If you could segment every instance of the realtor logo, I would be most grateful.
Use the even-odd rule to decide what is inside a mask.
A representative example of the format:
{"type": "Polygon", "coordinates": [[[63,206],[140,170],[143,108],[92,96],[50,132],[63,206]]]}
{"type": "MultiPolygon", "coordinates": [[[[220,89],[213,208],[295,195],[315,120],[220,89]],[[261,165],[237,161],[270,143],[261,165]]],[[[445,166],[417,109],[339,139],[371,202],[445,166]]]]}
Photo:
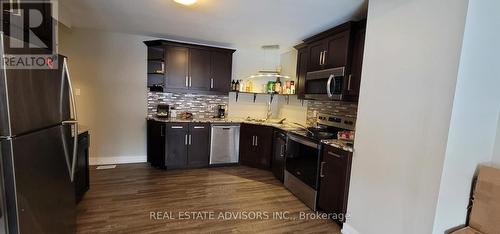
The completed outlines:
{"type": "Polygon", "coordinates": [[[2,1],[1,8],[2,12],[1,17],[4,54],[2,58],[2,62],[7,69],[50,69],[57,68],[56,59],[57,57],[54,51],[55,41],[55,26],[52,16],[53,3],[49,1],[35,1],[12,0],[8,1],[2,1]]]}
{"type": "Polygon", "coordinates": [[[6,46],[12,49],[30,49],[35,51],[38,49],[42,49],[46,54],[47,50],[52,51],[54,44],[53,36],[54,32],[54,26],[52,20],[52,3],[41,1],[37,2],[14,0],[2,3],[2,30],[5,35],[9,36],[9,42],[6,46]]]}

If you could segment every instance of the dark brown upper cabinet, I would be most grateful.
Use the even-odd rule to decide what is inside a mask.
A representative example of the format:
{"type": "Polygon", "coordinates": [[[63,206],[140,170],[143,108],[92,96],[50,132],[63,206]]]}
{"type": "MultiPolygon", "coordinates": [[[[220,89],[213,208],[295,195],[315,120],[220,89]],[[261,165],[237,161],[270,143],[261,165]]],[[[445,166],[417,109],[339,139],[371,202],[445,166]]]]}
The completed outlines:
{"type": "Polygon", "coordinates": [[[309,45],[309,58],[308,71],[315,71],[324,69],[323,63],[324,61],[324,53],[327,52],[327,48],[326,44],[324,40],[323,40],[316,42],[309,45]]]}
{"type": "Polygon", "coordinates": [[[309,38],[303,41],[309,46],[309,54],[308,71],[314,71],[338,67],[348,66],[349,53],[351,46],[351,32],[353,28],[353,22],[349,22],[309,38]]]}
{"type": "Polygon", "coordinates": [[[199,49],[189,49],[189,68],[188,87],[189,89],[205,91],[209,91],[211,87],[211,82],[210,78],[211,70],[211,53],[209,50],[199,49]]]}
{"type": "Polygon", "coordinates": [[[361,79],[362,71],[363,60],[365,40],[366,34],[366,20],[359,22],[353,34],[353,44],[351,61],[350,74],[347,78],[346,83],[345,92],[346,98],[352,101],[357,101],[359,96],[361,79]]]}
{"type": "Polygon", "coordinates": [[[305,94],[305,80],[307,72],[308,64],[309,58],[308,60],[309,52],[308,47],[304,44],[302,44],[295,47],[298,51],[297,60],[297,73],[296,75],[297,77],[296,92],[299,99],[303,99],[305,94]]]}
{"type": "Polygon", "coordinates": [[[189,55],[189,49],[181,47],[167,46],[165,52],[166,50],[165,73],[165,89],[188,89],[189,85],[188,81],[189,77],[189,65],[188,61],[189,55]]]}
{"type": "Polygon", "coordinates": [[[153,91],[179,92],[188,93],[213,94],[227,94],[230,90],[232,67],[232,56],[235,50],[198,45],[162,40],[157,40],[144,42],[148,47],[148,87],[153,91]],[[158,51],[164,49],[164,57],[158,56],[158,51]]]}
{"type": "Polygon", "coordinates": [[[345,67],[345,75],[342,86],[343,101],[357,101],[359,96],[359,90],[361,81],[364,47],[366,31],[366,20],[355,22],[348,22],[328,30],[306,39],[301,44],[294,47],[298,50],[297,65],[297,80],[298,78],[297,90],[298,98],[303,100],[305,89],[305,80],[307,73],[320,70],[341,67],[345,67]]]}
{"type": "Polygon", "coordinates": [[[328,38],[324,41],[327,46],[327,49],[324,54],[324,58],[323,67],[326,69],[340,67],[347,66],[348,60],[348,56],[350,45],[350,38],[351,30],[346,30],[328,38]]]}
{"type": "Polygon", "coordinates": [[[227,93],[230,91],[232,72],[232,52],[222,51],[212,51],[212,55],[211,59],[212,63],[211,70],[210,83],[211,91],[219,92],[223,93],[227,93]]]}

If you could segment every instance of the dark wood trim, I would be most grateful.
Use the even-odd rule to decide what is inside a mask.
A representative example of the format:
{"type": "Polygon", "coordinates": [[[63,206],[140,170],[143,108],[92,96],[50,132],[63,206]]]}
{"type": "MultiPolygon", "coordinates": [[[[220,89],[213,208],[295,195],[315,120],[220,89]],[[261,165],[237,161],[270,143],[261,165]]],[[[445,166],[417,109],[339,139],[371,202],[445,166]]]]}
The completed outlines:
{"type": "Polygon", "coordinates": [[[352,21],[349,21],[333,28],[322,32],[310,37],[303,40],[305,44],[308,44],[315,41],[319,40],[324,39],[332,35],[339,33],[343,31],[350,30],[356,22],[352,21]]]}
{"type": "Polygon", "coordinates": [[[230,93],[228,92],[212,91],[208,91],[189,89],[182,89],[168,88],[164,88],[164,90],[163,92],[175,93],[190,94],[211,95],[227,95],[230,93]]]}
{"type": "Polygon", "coordinates": [[[206,45],[194,44],[193,44],[186,42],[182,42],[163,40],[153,40],[151,41],[144,41],[144,45],[145,44],[150,47],[165,46],[173,46],[191,48],[196,49],[215,50],[233,53],[237,50],[233,49],[219,47],[206,45]]]}

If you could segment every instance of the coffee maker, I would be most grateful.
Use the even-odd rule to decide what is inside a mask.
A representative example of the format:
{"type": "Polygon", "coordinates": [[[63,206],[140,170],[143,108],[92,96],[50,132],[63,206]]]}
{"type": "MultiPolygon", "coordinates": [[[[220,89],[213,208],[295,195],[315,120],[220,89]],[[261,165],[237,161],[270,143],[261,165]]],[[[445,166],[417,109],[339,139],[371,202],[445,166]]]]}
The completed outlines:
{"type": "Polygon", "coordinates": [[[171,115],[169,113],[170,109],[169,105],[163,104],[158,104],[157,107],[157,112],[156,116],[160,118],[167,118],[171,115]]]}
{"type": "Polygon", "coordinates": [[[216,117],[223,119],[226,117],[226,105],[222,104],[220,105],[218,105],[218,116],[216,117]]]}

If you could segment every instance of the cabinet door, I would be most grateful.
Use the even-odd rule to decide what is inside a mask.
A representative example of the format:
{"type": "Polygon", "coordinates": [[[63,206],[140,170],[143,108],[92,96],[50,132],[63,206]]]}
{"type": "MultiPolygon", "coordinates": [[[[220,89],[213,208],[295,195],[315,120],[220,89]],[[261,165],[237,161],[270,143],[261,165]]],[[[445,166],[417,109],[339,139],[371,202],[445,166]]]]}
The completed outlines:
{"type": "Polygon", "coordinates": [[[232,53],[227,52],[212,51],[212,73],[210,79],[211,85],[210,83],[211,90],[224,93],[228,93],[230,91],[232,72],[232,53]]]}
{"type": "Polygon", "coordinates": [[[211,63],[211,52],[208,50],[198,49],[194,49],[190,48],[189,51],[189,89],[206,91],[210,90],[210,85],[211,63]]]}
{"type": "Polygon", "coordinates": [[[323,66],[323,54],[326,50],[327,49],[324,41],[320,41],[315,43],[314,43],[309,46],[309,59],[307,69],[307,71],[314,71],[321,70],[323,66]]]}
{"type": "Polygon", "coordinates": [[[324,69],[340,67],[347,66],[348,61],[348,57],[350,37],[350,30],[347,30],[340,33],[334,35],[326,39],[327,50],[326,57],[324,63],[324,69]]]}
{"type": "Polygon", "coordinates": [[[147,126],[147,160],[152,166],[159,167],[165,167],[165,157],[166,153],[165,149],[166,145],[166,125],[165,123],[149,120],[148,119],[147,126]]]}
{"type": "Polygon", "coordinates": [[[308,49],[309,48],[305,47],[298,50],[297,65],[297,77],[298,81],[296,87],[296,93],[299,99],[303,99],[305,94],[305,80],[307,73],[308,57],[309,59],[308,50],[308,49]]]}
{"type": "MultiPolygon", "coordinates": [[[[350,160],[351,154],[331,147],[326,147],[323,153],[320,174],[320,188],[318,202],[318,206],[324,211],[328,213],[345,214],[347,207],[347,198],[349,182],[350,164],[350,160]]],[[[346,220],[337,220],[336,221],[342,222],[346,220]]]]}
{"type": "Polygon", "coordinates": [[[187,48],[179,47],[167,46],[165,50],[166,54],[165,56],[166,60],[165,85],[167,89],[188,89],[188,67],[189,51],[187,48]]]}
{"type": "Polygon", "coordinates": [[[353,43],[354,43],[352,52],[351,69],[351,74],[347,76],[346,93],[353,101],[356,101],[359,94],[362,70],[364,49],[366,31],[366,27],[362,27],[357,29],[354,34],[353,43]]]}
{"type": "Polygon", "coordinates": [[[78,135],[78,148],[77,161],[75,171],[75,175],[74,179],[76,198],[76,203],[80,202],[83,197],[85,193],[89,188],[89,147],[89,133],[83,133],[78,135]]]}
{"type": "Polygon", "coordinates": [[[266,126],[260,126],[256,125],[258,126],[254,126],[256,138],[255,143],[255,152],[253,156],[255,158],[255,162],[257,163],[256,167],[267,169],[271,168],[272,151],[273,135],[273,128],[266,126]]]}
{"type": "Polygon", "coordinates": [[[187,161],[188,139],[188,124],[184,123],[167,123],[166,138],[166,156],[165,165],[167,169],[171,169],[184,168],[187,166],[187,161]]]}
{"type": "Polygon", "coordinates": [[[189,128],[188,143],[189,147],[188,148],[188,167],[192,168],[203,167],[208,167],[209,162],[210,146],[210,135],[209,124],[200,123],[198,124],[192,123],[189,128]]]}
{"type": "Polygon", "coordinates": [[[254,125],[245,124],[241,124],[240,133],[240,156],[239,160],[242,165],[252,166],[254,163],[254,150],[255,136],[252,127],[254,125]]]}
{"type": "Polygon", "coordinates": [[[276,178],[283,182],[284,178],[284,165],[286,141],[286,135],[284,132],[280,131],[275,131],[274,133],[273,148],[272,169],[272,171],[276,178]]]}

